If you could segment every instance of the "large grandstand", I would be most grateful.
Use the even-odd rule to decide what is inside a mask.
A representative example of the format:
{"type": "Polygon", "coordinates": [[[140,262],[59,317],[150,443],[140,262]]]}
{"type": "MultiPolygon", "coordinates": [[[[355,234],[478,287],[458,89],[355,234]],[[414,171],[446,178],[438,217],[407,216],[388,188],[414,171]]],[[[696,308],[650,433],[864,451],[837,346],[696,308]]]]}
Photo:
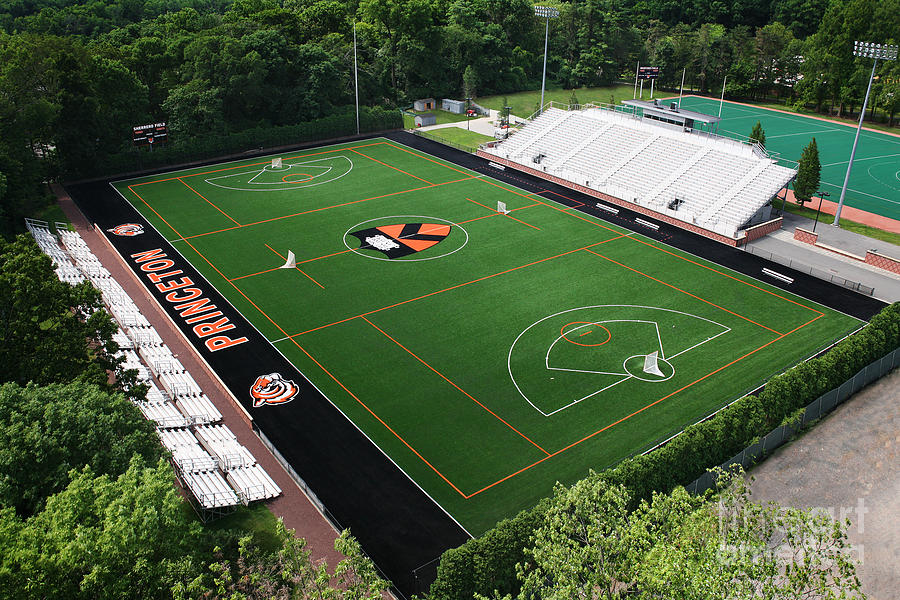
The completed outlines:
{"type": "MultiPolygon", "coordinates": [[[[574,111],[552,105],[508,140],[486,145],[478,154],[500,164],[525,171],[731,245],[739,245],[780,227],[780,220],[771,218],[771,202],[796,176],[796,171],[781,166],[758,144],[743,143],[684,125],[647,117],[639,110],[627,111],[592,104],[574,111]]],[[[658,106],[655,112],[670,111],[677,117],[678,109],[658,106]]]]}

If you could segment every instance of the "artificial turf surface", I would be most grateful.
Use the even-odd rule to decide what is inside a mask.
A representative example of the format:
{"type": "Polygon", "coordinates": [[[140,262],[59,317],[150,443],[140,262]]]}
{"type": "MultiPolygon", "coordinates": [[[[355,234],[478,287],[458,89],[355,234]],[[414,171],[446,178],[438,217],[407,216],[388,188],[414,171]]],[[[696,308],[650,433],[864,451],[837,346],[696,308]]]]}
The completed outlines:
{"type": "MultiPolygon", "coordinates": [[[[859,325],[860,321],[617,227],[393,142],[377,139],[286,154],[282,169],[273,169],[269,160],[256,159],[120,182],[114,185],[239,310],[343,412],[473,535],[547,495],[555,481],[571,482],[615,462],[698,419],[859,325]],[[656,351],[659,374],[644,372],[645,356],[656,351]],[[296,254],[296,269],[280,269],[289,250],[296,254]],[[497,213],[497,201],[505,202],[510,214],[497,213]]],[[[252,409],[278,411],[277,405],[252,409]]]]}
{"type": "MultiPolygon", "coordinates": [[[[788,166],[795,168],[803,150],[815,136],[819,152],[821,167],[821,190],[831,193],[830,200],[837,202],[843,185],[856,129],[834,121],[743,104],[725,101],[722,107],[720,133],[746,140],[758,120],[766,133],[766,149],[776,154],[788,166]]],[[[845,199],[846,205],[894,219],[900,214],[900,137],[882,132],[863,130],[860,135],[845,199]]],[[[714,115],[718,114],[720,101],[714,99],[688,95],[681,101],[684,108],[714,115]]]]}

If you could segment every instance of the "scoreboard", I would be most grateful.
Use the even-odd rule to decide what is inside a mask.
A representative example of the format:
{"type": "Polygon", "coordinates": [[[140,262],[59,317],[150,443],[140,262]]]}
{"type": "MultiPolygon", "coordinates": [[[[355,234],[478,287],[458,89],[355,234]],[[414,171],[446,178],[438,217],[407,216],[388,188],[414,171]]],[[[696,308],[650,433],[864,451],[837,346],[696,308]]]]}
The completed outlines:
{"type": "Polygon", "coordinates": [[[160,122],[143,125],[133,126],[133,145],[138,146],[151,145],[159,143],[165,143],[168,138],[167,122],[160,122]]]}
{"type": "Polygon", "coordinates": [[[647,79],[655,79],[659,77],[660,67],[639,67],[638,72],[638,79],[644,80],[647,79]]]}

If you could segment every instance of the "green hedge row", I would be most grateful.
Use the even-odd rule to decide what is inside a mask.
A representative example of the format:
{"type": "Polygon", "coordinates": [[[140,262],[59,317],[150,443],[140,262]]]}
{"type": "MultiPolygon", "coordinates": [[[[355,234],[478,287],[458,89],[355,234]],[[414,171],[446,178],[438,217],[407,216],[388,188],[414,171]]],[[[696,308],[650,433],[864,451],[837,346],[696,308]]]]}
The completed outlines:
{"type": "MultiPolygon", "coordinates": [[[[821,357],[809,360],[770,380],[758,396],[746,396],[706,421],[693,425],[662,447],[646,455],[636,456],[594,476],[603,477],[612,483],[623,484],[631,490],[636,501],[650,497],[654,491],[668,492],[679,485],[686,485],[705,473],[707,469],[727,461],[820,396],[838,387],[867,365],[900,347],[900,302],[882,309],[859,333],[842,341],[821,357]]],[[[502,522],[482,536],[443,554],[430,595],[435,600],[470,600],[475,592],[488,596],[496,589],[503,593],[515,593],[518,589],[514,564],[523,561],[532,530],[542,521],[544,509],[544,503],[502,522]]]]}
{"type": "MultiPolygon", "coordinates": [[[[98,158],[89,165],[65,172],[64,179],[73,180],[129,173],[204,160],[261,149],[350,136],[356,134],[356,116],[354,107],[347,107],[340,112],[321,119],[287,126],[255,128],[233,133],[186,140],[174,139],[167,147],[155,148],[151,152],[144,148],[136,148],[117,154],[98,158]]],[[[402,117],[400,111],[377,107],[360,107],[360,133],[369,133],[403,128],[402,117]]]]}

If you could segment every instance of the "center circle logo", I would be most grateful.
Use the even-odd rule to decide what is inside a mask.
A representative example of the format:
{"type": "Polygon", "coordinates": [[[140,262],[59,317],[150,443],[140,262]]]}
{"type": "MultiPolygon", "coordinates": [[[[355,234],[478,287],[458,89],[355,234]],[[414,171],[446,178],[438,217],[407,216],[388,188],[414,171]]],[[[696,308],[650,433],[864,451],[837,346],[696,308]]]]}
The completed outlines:
{"type": "Polygon", "coordinates": [[[350,227],[343,236],[343,243],[348,250],[370,259],[399,262],[404,261],[426,261],[444,257],[454,253],[461,249],[467,244],[469,237],[467,231],[460,225],[442,218],[418,215],[393,215],[367,220],[350,227]]]}

